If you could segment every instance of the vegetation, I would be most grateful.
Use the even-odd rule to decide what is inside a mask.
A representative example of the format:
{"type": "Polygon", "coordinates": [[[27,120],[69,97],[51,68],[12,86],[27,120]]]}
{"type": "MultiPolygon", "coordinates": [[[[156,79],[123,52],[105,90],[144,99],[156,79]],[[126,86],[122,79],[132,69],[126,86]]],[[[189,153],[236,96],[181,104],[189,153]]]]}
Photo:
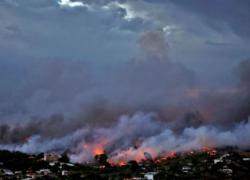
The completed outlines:
{"type": "Polygon", "coordinates": [[[125,166],[113,166],[108,163],[108,156],[105,154],[96,155],[94,158],[95,162],[91,164],[70,164],[69,159],[66,153],[62,154],[58,161],[52,162],[43,161],[43,154],[33,155],[29,155],[19,152],[0,151],[0,178],[6,176],[5,170],[7,169],[14,172],[14,176],[21,178],[27,178],[29,174],[35,174],[37,179],[80,179],[103,180],[107,179],[116,180],[135,177],[142,178],[149,172],[156,172],[155,179],[219,179],[248,179],[250,176],[250,161],[245,159],[250,157],[250,153],[246,152],[221,150],[215,155],[211,155],[205,152],[198,152],[190,154],[182,154],[170,159],[163,159],[159,161],[147,160],[139,163],[135,161],[129,161],[125,166]],[[50,173],[44,174],[40,174],[42,169],[46,170],[50,173]]]}

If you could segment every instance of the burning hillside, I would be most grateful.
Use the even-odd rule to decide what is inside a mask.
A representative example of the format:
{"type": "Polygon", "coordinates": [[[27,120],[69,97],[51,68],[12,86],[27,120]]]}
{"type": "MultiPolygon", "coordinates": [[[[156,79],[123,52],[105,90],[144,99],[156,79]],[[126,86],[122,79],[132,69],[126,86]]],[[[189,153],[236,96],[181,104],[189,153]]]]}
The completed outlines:
{"type": "Polygon", "coordinates": [[[189,127],[184,128],[181,132],[171,129],[169,124],[163,122],[158,119],[157,115],[152,113],[148,114],[140,112],[130,116],[126,115],[121,117],[113,127],[107,128],[93,128],[95,129],[82,128],[64,137],[49,139],[45,139],[38,135],[29,138],[27,142],[16,144],[9,144],[1,145],[1,149],[8,149],[14,151],[20,151],[28,153],[32,153],[56,151],[60,152],[67,151],[72,162],[84,163],[93,160],[93,157],[100,154],[107,153],[109,157],[109,161],[115,164],[123,163],[133,160],[139,161],[147,159],[155,159],[159,157],[168,157],[176,153],[187,152],[198,150],[205,151],[212,153],[211,148],[225,146],[237,146],[242,149],[249,148],[250,126],[250,122],[248,121],[237,124],[232,128],[228,129],[211,126],[189,127]]]}

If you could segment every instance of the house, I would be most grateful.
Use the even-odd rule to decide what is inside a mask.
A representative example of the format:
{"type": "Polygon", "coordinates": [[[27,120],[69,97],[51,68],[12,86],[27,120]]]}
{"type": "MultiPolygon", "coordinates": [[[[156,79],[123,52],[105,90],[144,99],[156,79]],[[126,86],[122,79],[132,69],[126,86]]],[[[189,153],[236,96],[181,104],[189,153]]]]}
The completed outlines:
{"type": "Polygon", "coordinates": [[[62,156],[60,154],[54,153],[44,153],[44,157],[43,160],[46,161],[53,162],[54,161],[58,161],[58,159],[62,156]]]}
{"type": "Polygon", "coordinates": [[[219,158],[221,159],[225,159],[231,156],[230,155],[230,154],[227,153],[223,155],[219,158]]]}
{"type": "Polygon", "coordinates": [[[227,153],[227,154],[222,155],[220,158],[214,159],[214,164],[216,164],[220,162],[223,162],[225,159],[227,162],[231,162],[231,160],[226,158],[230,157],[230,154],[227,153]]]}
{"type": "Polygon", "coordinates": [[[16,178],[19,179],[21,179],[23,175],[22,171],[15,171],[14,173],[16,178]]]}
{"type": "Polygon", "coordinates": [[[183,165],[182,170],[184,173],[188,173],[191,169],[191,167],[189,166],[184,166],[183,165]]]}
{"type": "Polygon", "coordinates": [[[47,175],[48,175],[52,172],[48,169],[41,169],[37,171],[38,174],[47,175]]]}
{"type": "Polygon", "coordinates": [[[31,170],[27,170],[29,171],[26,171],[26,179],[35,179],[39,177],[36,173],[31,170]]]}
{"type": "Polygon", "coordinates": [[[7,176],[14,176],[14,173],[10,170],[8,169],[4,169],[2,170],[4,175],[7,176]]]}
{"type": "Polygon", "coordinates": [[[232,175],[233,171],[232,169],[228,168],[223,168],[221,171],[226,174],[230,176],[232,175]]]}
{"type": "Polygon", "coordinates": [[[0,179],[14,179],[14,174],[11,170],[7,169],[0,169],[0,179]]]}
{"type": "Polygon", "coordinates": [[[55,166],[56,164],[56,162],[50,162],[49,165],[51,166],[55,166]]]}
{"type": "Polygon", "coordinates": [[[71,163],[66,163],[64,164],[70,167],[74,167],[75,165],[71,163]]]}
{"type": "Polygon", "coordinates": [[[62,176],[68,176],[69,175],[69,171],[65,170],[62,170],[62,176]]]}
{"type": "Polygon", "coordinates": [[[60,162],[60,164],[59,168],[62,169],[64,167],[62,166],[74,167],[75,165],[71,163],[64,163],[60,162]]]}
{"type": "Polygon", "coordinates": [[[220,159],[214,159],[214,164],[216,164],[220,162],[223,162],[223,160],[219,158],[220,159]]]}
{"type": "Polygon", "coordinates": [[[35,173],[29,173],[25,176],[27,176],[26,180],[33,179],[41,178],[42,176],[35,173]]]}
{"type": "Polygon", "coordinates": [[[242,161],[250,161],[250,158],[246,157],[242,159],[244,160],[242,161]]]}
{"type": "Polygon", "coordinates": [[[144,178],[147,180],[158,180],[159,178],[159,173],[157,172],[148,172],[144,174],[144,178]]]}

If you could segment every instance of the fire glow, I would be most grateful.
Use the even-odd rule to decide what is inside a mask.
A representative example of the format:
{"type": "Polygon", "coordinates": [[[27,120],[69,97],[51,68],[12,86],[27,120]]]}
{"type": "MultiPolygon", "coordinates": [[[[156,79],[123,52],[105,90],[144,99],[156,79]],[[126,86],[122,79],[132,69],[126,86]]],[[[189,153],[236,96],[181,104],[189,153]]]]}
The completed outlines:
{"type": "MultiPolygon", "coordinates": [[[[161,162],[173,159],[177,157],[177,152],[173,150],[163,153],[159,153],[159,151],[153,148],[148,148],[137,150],[139,149],[128,148],[130,149],[120,151],[118,155],[113,156],[111,155],[108,160],[109,163],[113,166],[126,166],[129,161],[135,161],[139,163],[140,162],[148,161],[156,163],[161,163],[161,162]]],[[[205,153],[211,156],[215,156],[217,154],[217,150],[215,148],[209,147],[202,147],[201,149],[197,150],[190,150],[186,152],[182,152],[182,154],[192,155],[196,153],[205,153]]],[[[93,145],[90,149],[92,149],[92,154],[95,156],[101,155],[106,153],[105,148],[101,146],[99,144],[97,145],[93,145]]],[[[90,145],[85,144],[84,146],[84,150],[89,149],[90,146],[90,145]]]]}
{"type": "Polygon", "coordinates": [[[135,114],[123,116],[112,127],[98,128],[93,129],[90,131],[85,128],[80,129],[72,134],[68,134],[67,136],[50,140],[43,139],[41,136],[31,136],[28,141],[22,144],[10,144],[0,147],[7,150],[18,151],[29,153],[61,151],[69,150],[68,152],[71,162],[76,163],[83,163],[90,162],[94,160],[95,155],[100,155],[104,153],[108,156],[108,161],[113,164],[123,165],[130,161],[134,160],[138,162],[145,160],[166,159],[173,158],[180,153],[205,152],[211,155],[216,154],[216,151],[212,147],[231,146],[237,146],[242,149],[249,147],[250,127],[250,121],[239,123],[230,129],[222,129],[215,126],[201,125],[197,127],[186,127],[177,132],[173,129],[168,124],[158,120],[156,114],[139,112],[135,114]],[[239,138],[243,141],[238,141],[239,138]],[[141,129],[143,126],[143,132],[141,129]]]}
{"type": "Polygon", "coordinates": [[[84,144],[83,146],[83,150],[86,151],[91,152],[92,155],[100,155],[105,153],[104,148],[103,149],[102,145],[96,144],[92,145],[88,144],[84,144]]]}

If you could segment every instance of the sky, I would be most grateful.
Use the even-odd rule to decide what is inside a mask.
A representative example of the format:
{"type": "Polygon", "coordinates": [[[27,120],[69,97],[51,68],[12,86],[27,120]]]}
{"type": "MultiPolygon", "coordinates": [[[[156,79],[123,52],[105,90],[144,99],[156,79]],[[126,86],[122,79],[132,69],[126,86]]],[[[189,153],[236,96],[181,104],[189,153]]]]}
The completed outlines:
{"type": "MultiPolygon", "coordinates": [[[[4,117],[16,117],[39,116],[43,114],[78,112],[80,106],[94,98],[115,99],[120,102],[133,104],[128,100],[131,92],[148,90],[152,92],[154,98],[160,98],[163,94],[155,96],[162,87],[163,82],[156,79],[172,79],[168,87],[182,86],[184,84],[200,89],[218,89],[222,91],[226,89],[233,90],[239,82],[237,68],[239,64],[250,58],[250,4],[248,0],[213,0],[209,1],[201,0],[115,0],[0,0],[0,99],[0,114],[4,117]],[[178,68],[181,73],[166,75],[164,69],[159,70],[157,65],[133,65],[134,61],[143,62],[153,58],[162,58],[174,64],[171,69],[176,72],[178,68]],[[146,78],[151,78],[153,83],[143,82],[138,89],[126,89],[141,83],[146,78]],[[88,100],[81,100],[82,96],[89,96],[88,100]],[[147,75],[147,71],[155,75],[147,75]],[[138,74],[134,72],[146,71],[138,74]],[[115,90],[111,89],[117,85],[115,90]],[[157,73],[160,77],[155,77],[157,73]],[[147,86],[155,87],[151,89],[147,86]]],[[[143,102],[139,100],[141,105],[149,100],[148,95],[143,94],[143,102]]]]}
{"type": "MultiPolygon", "coordinates": [[[[114,65],[127,61],[134,57],[138,52],[138,48],[136,42],[141,33],[145,31],[160,30],[164,32],[169,46],[169,55],[173,61],[178,61],[183,63],[197,72],[203,79],[201,82],[205,81],[211,85],[230,84],[230,70],[239,62],[249,57],[249,50],[250,26],[249,19],[250,15],[249,10],[249,2],[245,0],[238,2],[234,0],[221,0],[205,1],[193,0],[189,1],[171,0],[129,0],[125,1],[97,0],[81,0],[77,1],[63,0],[28,0],[24,1],[16,0],[2,0],[0,4],[0,53],[1,61],[19,60],[21,61],[35,59],[60,59],[88,61],[101,64],[106,63],[114,65]],[[211,83],[217,76],[221,77],[217,83],[211,83]]],[[[11,74],[15,72],[7,72],[11,74]]]]}

